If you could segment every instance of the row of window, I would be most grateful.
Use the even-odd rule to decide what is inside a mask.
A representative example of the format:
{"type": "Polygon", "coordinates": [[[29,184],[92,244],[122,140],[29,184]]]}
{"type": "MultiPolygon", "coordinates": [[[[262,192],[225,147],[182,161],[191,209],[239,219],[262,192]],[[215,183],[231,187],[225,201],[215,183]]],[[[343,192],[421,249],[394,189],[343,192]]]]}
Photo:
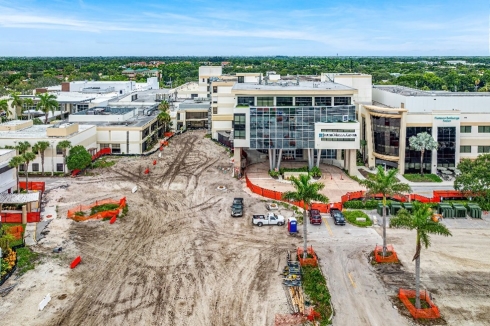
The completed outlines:
{"type": "MultiPolygon", "coordinates": [[[[490,146],[478,146],[477,152],[480,154],[481,153],[490,153],[490,146]]],[[[473,146],[460,146],[460,153],[471,153],[471,147],[473,146]]]]}
{"type": "MultiPolygon", "coordinates": [[[[313,97],[301,97],[297,96],[299,97],[294,97],[294,103],[293,101],[293,97],[276,97],[276,102],[275,106],[281,107],[290,106],[313,106],[313,97]]],[[[260,106],[274,106],[274,97],[257,97],[255,102],[255,97],[251,97],[239,96],[237,99],[237,105],[260,106]]],[[[332,97],[314,97],[314,106],[332,106],[332,97]]],[[[351,97],[334,97],[333,106],[345,105],[351,105],[351,97]]]]}
{"type": "MultiPolygon", "coordinates": [[[[40,170],[40,164],[38,163],[32,163],[32,171],[35,172],[39,172],[40,170]]],[[[56,171],[59,172],[63,172],[63,163],[57,163],[56,166],[56,171]]],[[[19,171],[25,171],[24,166],[25,165],[20,165],[19,167],[19,171]]]]}
{"type": "MultiPolygon", "coordinates": [[[[490,133],[490,126],[478,126],[478,133],[490,133]]],[[[460,133],[471,133],[472,131],[472,126],[460,126],[460,133]]]]}
{"type": "Polygon", "coordinates": [[[321,141],[355,141],[355,138],[321,138],[321,141]]]}

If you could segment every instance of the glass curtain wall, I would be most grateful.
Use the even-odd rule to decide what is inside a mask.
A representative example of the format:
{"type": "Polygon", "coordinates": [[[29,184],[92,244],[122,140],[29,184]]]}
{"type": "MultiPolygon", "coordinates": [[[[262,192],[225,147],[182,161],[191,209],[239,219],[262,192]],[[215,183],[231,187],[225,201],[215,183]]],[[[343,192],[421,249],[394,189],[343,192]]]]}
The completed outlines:
{"type": "Polygon", "coordinates": [[[355,106],[340,106],[336,107],[279,107],[275,108],[269,107],[250,107],[250,148],[259,149],[277,148],[288,149],[299,149],[314,148],[314,126],[315,122],[337,122],[355,120],[355,106]]]}
{"type": "MultiPolygon", "coordinates": [[[[410,147],[409,138],[423,132],[427,132],[428,134],[432,134],[432,127],[406,127],[406,140],[405,163],[405,173],[420,173],[420,158],[421,154],[420,151],[411,150],[410,147]]],[[[431,151],[425,151],[423,159],[423,167],[424,173],[431,173],[432,155],[431,151]]]]}
{"type": "Polygon", "coordinates": [[[393,156],[399,156],[400,118],[391,118],[383,117],[371,116],[372,120],[372,128],[374,144],[374,149],[376,153],[384,155],[393,156]]]}
{"type": "Polygon", "coordinates": [[[438,136],[437,140],[439,145],[437,152],[437,167],[455,167],[456,141],[456,127],[438,127],[438,136]]]}

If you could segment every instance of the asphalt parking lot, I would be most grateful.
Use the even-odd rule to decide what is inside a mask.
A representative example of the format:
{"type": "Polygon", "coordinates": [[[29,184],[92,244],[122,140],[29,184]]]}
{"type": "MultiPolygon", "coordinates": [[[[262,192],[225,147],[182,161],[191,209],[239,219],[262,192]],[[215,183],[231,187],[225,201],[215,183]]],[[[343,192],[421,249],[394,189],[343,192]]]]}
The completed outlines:
{"type": "Polygon", "coordinates": [[[344,226],[335,225],[329,214],[322,214],[323,221],[321,225],[308,225],[308,244],[313,246],[320,259],[320,265],[327,279],[328,285],[332,298],[332,302],[335,313],[333,320],[333,325],[407,325],[407,321],[403,318],[391,304],[389,298],[394,293],[387,293],[377,277],[374,270],[368,260],[368,253],[374,249],[376,244],[382,244],[382,239],[374,228],[361,228],[348,224],[344,226]]]}

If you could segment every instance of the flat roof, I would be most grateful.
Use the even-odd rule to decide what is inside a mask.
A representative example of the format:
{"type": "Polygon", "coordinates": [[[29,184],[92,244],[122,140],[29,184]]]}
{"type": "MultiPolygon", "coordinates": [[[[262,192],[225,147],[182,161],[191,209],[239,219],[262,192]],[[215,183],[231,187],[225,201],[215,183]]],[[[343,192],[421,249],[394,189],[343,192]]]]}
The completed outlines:
{"type": "Polygon", "coordinates": [[[8,153],[15,151],[12,149],[0,149],[0,156],[2,156],[8,154],[10,154],[8,153]]]}
{"type": "Polygon", "coordinates": [[[4,193],[0,194],[0,203],[5,204],[15,204],[24,203],[35,202],[39,200],[40,193],[38,192],[34,192],[30,193],[23,193],[19,194],[9,193],[4,193]]]}
{"type": "MultiPolygon", "coordinates": [[[[71,114],[74,115],[91,115],[87,113],[96,111],[100,112],[100,115],[123,115],[132,111],[136,110],[136,108],[114,107],[95,107],[93,108],[84,110],[74,113],[71,114]]],[[[99,115],[94,115],[92,116],[96,117],[99,115]]]]}
{"type": "MultiPolygon", "coordinates": [[[[128,119],[124,121],[117,121],[119,122],[111,121],[97,121],[97,117],[100,115],[89,115],[95,119],[90,121],[84,122],[75,122],[82,126],[100,126],[123,127],[141,127],[147,124],[156,118],[158,114],[158,110],[154,110],[150,116],[144,115],[144,108],[124,108],[127,109],[134,110],[138,110],[138,114],[135,116],[128,119]]],[[[118,109],[117,107],[113,109],[118,109]]]]}
{"type": "Polygon", "coordinates": [[[399,94],[405,96],[417,96],[440,97],[461,97],[465,96],[480,97],[486,97],[490,96],[490,92],[461,92],[439,91],[433,91],[429,90],[429,91],[420,90],[408,87],[396,85],[373,85],[373,88],[381,90],[392,93],[399,94]]]}
{"type": "Polygon", "coordinates": [[[93,127],[94,127],[94,124],[86,125],[79,125],[79,131],[70,135],[66,137],[48,137],[46,129],[53,127],[53,125],[34,125],[30,127],[16,131],[0,131],[0,139],[29,139],[33,138],[35,139],[44,138],[49,139],[68,138],[80,133],[93,127]]]}
{"type": "Polygon", "coordinates": [[[339,91],[352,90],[356,90],[354,88],[340,84],[332,82],[301,81],[300,80],[298,84],[295,80],[279,80],[275,82],[271,82],[269,81],[267,85],[263,80],[261,84],[257,83],[236,83],[232,88],[232,90],[258,90],[281,91],[305,91],[330,90],[339,91]]]}

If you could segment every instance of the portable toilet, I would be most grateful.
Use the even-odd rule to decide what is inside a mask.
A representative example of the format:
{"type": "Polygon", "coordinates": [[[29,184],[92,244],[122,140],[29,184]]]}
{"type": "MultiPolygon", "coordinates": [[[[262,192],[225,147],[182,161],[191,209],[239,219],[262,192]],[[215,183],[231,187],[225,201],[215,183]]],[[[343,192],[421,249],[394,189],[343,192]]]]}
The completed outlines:
{"type": "Polygon", "coordinates": [[[298,232],[297,229],[297,221],[295,217],[291,217],[289,218],[288,219],[288,232],[290,233],[294,233],[298,232]]]}

